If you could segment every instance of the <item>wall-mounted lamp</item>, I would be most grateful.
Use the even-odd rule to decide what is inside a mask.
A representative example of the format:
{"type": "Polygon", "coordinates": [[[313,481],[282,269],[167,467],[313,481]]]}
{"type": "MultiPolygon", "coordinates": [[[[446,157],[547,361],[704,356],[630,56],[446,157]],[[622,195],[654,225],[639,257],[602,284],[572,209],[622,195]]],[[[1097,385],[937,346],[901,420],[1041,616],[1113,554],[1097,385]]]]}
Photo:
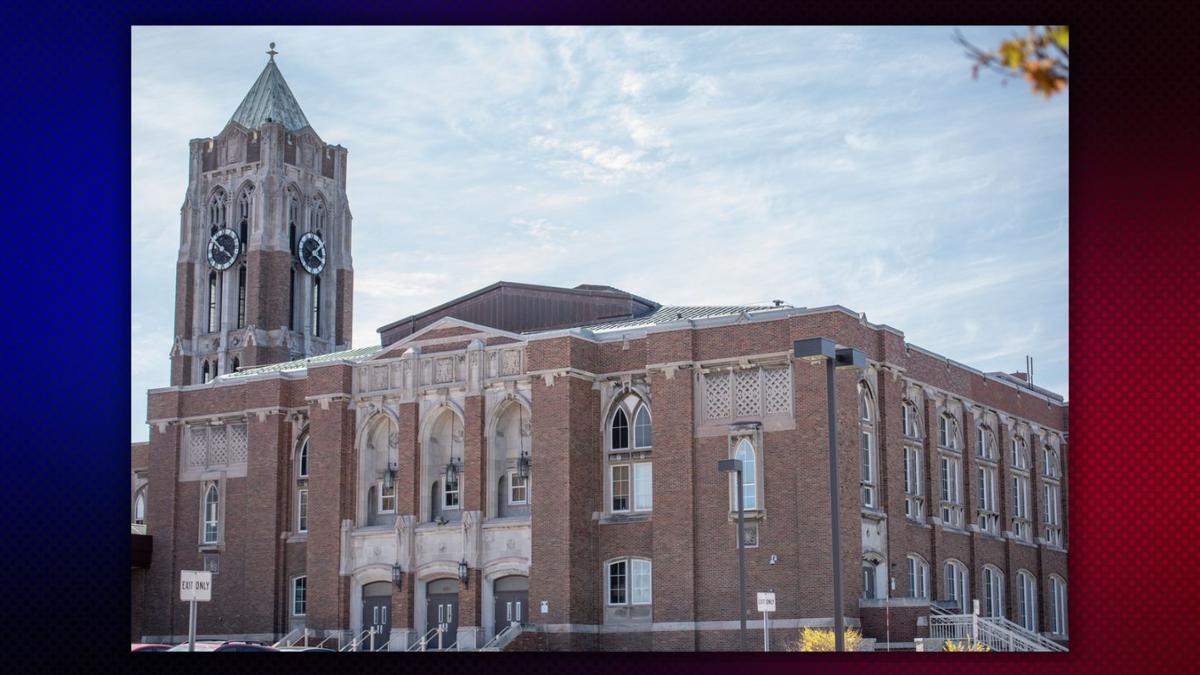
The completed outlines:
{"type": "Polygon", "coordinates": [[[401,566],[398,562],[393,564],[392,569],[392,582],[398,589],[402,589],[404,573],[401,566]]]}
{"type": "Polygon", "coordinates": [[[769,565],[776,565],[778,562],[778,557],[776,554],[772,554],[769,559],[769,565]]]}
{"type": "Polygon", "coordinates": [[[464,559],[458,563],[458,578],[465,588],[469,588],[469,577],[468,575],[469,569],[467,561],[464,559]]]}
{"type": "Polygon", "coordinates": [[[446,483],[451,483],[456,482],[460,462],[461,464],[461,459],[452,457],[447,464],[445,470],[446,483]]]}
{"type": "Polygon", "coordinates": [[[390,490],[394,487],[395,479],[395,475],[398,468],[396,462],[389,462],[387,470],[384,473],[383,484],[386,489],[390,490]]]}
{"type": "Polygon", "coordinates": [[[522,451],[517,461],[517,475],[523,479],[528,479],[530,474],[531,462],[529,451],[522,451]]]}

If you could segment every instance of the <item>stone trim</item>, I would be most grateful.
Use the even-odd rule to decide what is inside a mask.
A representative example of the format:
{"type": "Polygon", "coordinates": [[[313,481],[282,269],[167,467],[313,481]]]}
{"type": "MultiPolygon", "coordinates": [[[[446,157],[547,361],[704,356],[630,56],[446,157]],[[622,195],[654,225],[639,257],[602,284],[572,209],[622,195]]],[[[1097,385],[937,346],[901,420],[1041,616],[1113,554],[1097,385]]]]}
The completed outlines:
{"type": "MultiPolygon", "coordinates": [[[[740,630],[740,622],[733,620],[721,621],[677,622],[657,622],[646,624],[539,624],[537,630],[547,633],[573,633],[596,634],[660,632],[729,631],[740,630]]],[[[834,619],[830,618],[781,619],[771,618],[770,622],[771,628],[788,629],[795,629],[807,627],[831,627],[834,619]]],[[[762,630],[764,621],[760,618],[755,621],[747,617],[746,626],[747,630],[753,629],[762,630]]],[[[861,627],[861,621],[856,617],[845,617],[844,622],[846,627],[861,627]]]]}

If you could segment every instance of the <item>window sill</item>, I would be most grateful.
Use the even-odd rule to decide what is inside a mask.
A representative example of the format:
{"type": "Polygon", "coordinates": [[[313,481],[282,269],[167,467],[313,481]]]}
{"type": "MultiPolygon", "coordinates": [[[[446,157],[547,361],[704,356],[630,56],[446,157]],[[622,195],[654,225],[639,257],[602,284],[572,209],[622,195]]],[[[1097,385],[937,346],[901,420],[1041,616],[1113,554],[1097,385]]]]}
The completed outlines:
{"type": "Polygon", "coordinates": [[[940,526],[943,531],[949,533],[957,534],[961,535],[966,536],[971,534],[971,532],[965,529],[942,523],[940,526]]]}
{"type": "Polygon", "coordinates": [[[223,543],[209,543],[207,544],[200,544],[197,549],[202,553],[217,553],[223,550],[223,543]]]}
{"type": "Polygon", "coordinates": [[[652,520],[652,512],[644,512],[646,513],[614,514],[609,513],[601,515],[598,522],[600,525],[643,522],[648,522],[652,520]]]}
{"type": "MultiPolygon", "coordinates": [[[[747,521],[757,521],[765,519],[765,511],[760,509],[753,510],[744,510],[744,519],[747,521]]],[[[738,518],[738,512],[735,510],[729,512],[728,519],[731,522],[736,522],[738,518]]]]}
{"type": "Polygon", "coordinates": [[[296,543],[306,543],[307,539],[307,531],[303,532],[291,533],[287,538],[285,543],[291,544],[296,543]]]}
{"type": "Polygon", "coordinates": [[[933,527],[931,525],[923,520],[919,520],[908,517],[906,517],[905,522],[912,526],[920,527],[926,529],[930,529],[933,527]]]}
{"type": "Polygon", "coordinates": [[[885,512],[876,508],[863,506],[861,509],[861,517],[879,522],[887,520],[888,516],[885,512]]]}

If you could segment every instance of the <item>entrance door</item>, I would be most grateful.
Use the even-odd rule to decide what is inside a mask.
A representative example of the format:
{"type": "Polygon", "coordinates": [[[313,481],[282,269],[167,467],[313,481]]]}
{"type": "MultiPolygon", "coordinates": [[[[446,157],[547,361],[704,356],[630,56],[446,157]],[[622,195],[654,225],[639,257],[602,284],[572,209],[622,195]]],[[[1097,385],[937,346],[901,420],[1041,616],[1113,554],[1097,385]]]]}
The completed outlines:
{"type": "MultiPolygon", "coordinates": [[[[363,601],[362,630],[366,630],[371,627],[375,626],[375,648],[380,648],[389,640],[391,627],[391,584],[387,582],[375,582],[363,586],[363,601]]],[[[360,648],[365,651],[370,648],[370,641],[366,640],[360,648]]]]}
{"type": "MultiPolygon", "coordinates": [[[[439,579],[429,583],[427,589],[427,631],[439,626],[443,628],[440,648],[448,648],[456,644],[459,608],[458,591],[458,581],[454,579],[439,579]]],[[[436,637],[430,644],[430,648],[438,648],[436,637]]]]}
{"type": "Polygon", "coordinates": [[[528,622],[528,578],[524,576],[508,576],[497,579],[494,584],[495,607],[494,605],[495,632],[498,633],[511,624],[528,622]]]}

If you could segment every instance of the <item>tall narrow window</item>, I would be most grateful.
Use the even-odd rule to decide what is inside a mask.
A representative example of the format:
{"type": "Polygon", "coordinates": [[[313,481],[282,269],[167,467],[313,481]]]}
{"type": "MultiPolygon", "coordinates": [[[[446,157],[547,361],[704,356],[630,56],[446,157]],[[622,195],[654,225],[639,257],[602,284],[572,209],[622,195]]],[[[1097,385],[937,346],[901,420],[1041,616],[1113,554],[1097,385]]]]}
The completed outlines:
{"type": "Polygon", "coordinates": [[[320,336],[321,311],[321,280],[319,276],[313,276],[312,319],[312,336],[320,336]]]}
{"type": "Polygon", "coordinates": [[[990,617],[1003,617],[1004,613],[1003,600],[1003,591],[1004,583],[1003,574],[995,566],[987,565],[983,569],[983,575],[985,596],[984,607],[984,615],[990,617]]]}
{"type": "Polygon", "coordinates": [[[301,533],[307,532],[308,491],[308,488],[299,488],[297,491],[297,531],[301,533]]]}
{"type": "Polygon", "coordinates": [[[208,216],[211,234],[215,234],[219,230],[225,227],[225,193],[219,190],[212,195],[209,203],[208,216]]]}
{"type": "Polygon", "coordinates": [[[210,272],[209,279],[207,330],[209,333],[215,332],[219,329],[218,316],[218,302],[219,298],[218,277],[216,272],[210,272]]]}
{"type": "Polygon", "coordinates": [[[238,207],[239,215],[239,230],[240,240],[243,247],[247,244],[248,238],[248,226],[250,207],[250,199],[248,191],[244,191],[240,194],[238,207]]]}
{"type": "Polygon", "coordinates": [[[904,464],[905,516],[913,520],[924,521],[923,487],[921,455],[920,448],[907,446],[903,450],[904,464]]]}
{"type": "Polygon", "coordinates": [[[877,491],[875,433],[873,409],[873,401],[866,383],[859,383],[860,440],[860,472],[861,502],[864,507],[873,508],[877,507],[876,495],[877,491]]]}
{"type": "Polygon", "coordinates": [[[633,464],[634,476],[634,507],[636,511],[648,511],[652,510],[652,474],[653,465],[648,462],[640,462],[633,464]]]}
{"type": "Polygon", "coordinates": [[[878,562],[871,559],[864,559],[862,563],[863,573],[863,590],[862,597],[865,599],[875,599],[878,597],[877,578],[878,562]]]}
{"type": "Polygon", "coordinates": [[[300,203],[299,198],[294,189],[289,188],[287,192],[287,197],[288,201],[287,208],[289,243],[289,250],[294,257],[297,253],[297,225],[299,221],[300,209],[300,203]]]}
{"type": "Polygon", "coordinates": [[[910,555],[907,557],[908,567],[909,597],[915,598],[928,599],[929,567],[928,563],[923,559],[915,555],[910,555]]]}
{"type": "Polygon", "coordinates": [[[307,478],[309,475],[309,439],[306,437],[301,447],[298,462],[298,478],[307,478]]]}
{"type": "Polygon", "coordinates": [[[648,560],[636,558],[629,558],[607,562],[607,606],[630,605],[647,605],[652,603],[652,563],[648,560]]]}
{"type": "Polygon", "coordinates": [[[314,231],[318,233],[323,233],[325,226],[326,215],[325,206],[323,199],[319,198],[314,201],[310,231],[314,231]]]}
{"type": "Polygon", "coordinates": [[[631,604],[650,604],[652,596],[652,585],[651,564],[649,560],[631,559],[632,578],[631,591],[631,604]]]}
{"type": "Polygon", "coordinates": [[[219,493],[217,483],[213,483],[208,486],[205,494],[204,505],[203,532],[203,544],[214,544],[218,542],[219,528],[219,493]]]}
{"type": "Polygon", "coordinates": [[[962,612],[968,611],[970,602],[968,573],[965,565],[955,559],[945,562],[944,571],[944,599],[954,601],[962,612]]]}
{"type": "Polygon", "coordinates": [[[625,512],[630,510],[629,503],[629,485],[630,479],[629,474],[630,468],[628,464],[610,466],[611,512],[625,512]]]}
{"type": "Polygon", "coordinates": [[[145,524],[145,511],[146,507],[145,492],[144,488],[138,491],[135,498],[133,510],[133,523],[138,524],[145,524]]]}
{"type": "Polygon", "coordinates": [[[941,490],[941,518],[944,525],[956,528],[964,528],[964,507],[962,495],[962,468],[961,445],[957,422],[947,413],[938,418],[939,461],[941,490]]]}
{"type": "Polygon", "coordinates": [[[304,616],[306,613],[306,582],[307,580],[305,576],[295,577],[292,586],[292,614],[295,616],[304,616]]]}
{"type": "Polygon", "coordinates": [[[608,564],[608,605],[622,605],[627,603],[627,589],[628,561],[622,560],[608,564]]]}
{"type": "Polygon", "coordinates": [[[1017,623],[1028,631],[1037,632],[1037,623],[1036,614],[1037,610],[1036,591],[1036,582],[1032,574],[1022,569],[1018,574],[1017,613],[1017,623]]]}
{"type": "Polygon", "coordinates": [[[202,365],[201,374],[201,383],[207,383],[209,379],[210,373],[209,364],[207,360],[205,360],[202,365]]]}
{"type": "Polygon", "coordinates": [[[246,295],[247,269],[244,265],[239,267],[238,276],[238,300],[237,323],[237,328],[244,328],[246,319],[246,295]]]}
{"type": "Polygon", "coordinates": [[[645,405],[639,407],[635,419],[635,448],[640,449],[650,448],[652,445],[652,430],[650,416],[645,405]]]}
{"type": "Polygon", "coordinates": [[[1066,636],[1067,630],[1066,584],[1064,580],[1056,575],[1050,575],[1048,606],[1051,633],[1057,636],[1066,636]]]}
{"type": "Polygon", "coordinates": [[[1045,514],[1044,524],[1045,536],[1048,543],[1055,546],[1062,546],[1062,540],[1060,510],[1061,506],[1060,501],[1061,495],[1059,486],[1055,483],[1045,483],[1044,488],[1045,514]]]}
{"type": "Polygon", "coordinates": [[[381,480],[378,487],[379,500],[378,509],[379,514],[391,514],[396,512],[396,490],[394,482],[390,487],[381,480]]]}
{"type": "Polygon", "coordinates": [[[919,438],[921,437],[916,404],[909,401],[904,401],[902,408],[902,416],[904,435],[910,438],[919,438]]]}
{"type": "MultiPolygon", "coordinates": [[[[746,511],[758,510],[757,458],[753,444],[748,439],[744,438],[738,441],[734,458],[741,461],[743,466],[743,506],[746,511]]],[[[730,509],[736,511],[737,507],[736,494],[736,484],[737,478],[736,473],[731,473],[731,494],[734,495],[730,509]]]]}
{"type": "Polygon", "coordinates": [[[611,430],[611,450],[624,450],[629,448],[629,436],[628,419],[623,409],[618,408],[613,418],[611,430]]]}
{"type": "Polygon", "coordinates": [[[295,313],[296,315],[295,303],[296,299],[295,268],[290,269],[289,284],[289,303],[288,328],[294,331],[295,325],[295,313]]]}
{"type": "Polygon", "coordinates": [[[447,475],[445,477],[443,495],[443,508],[448,509],[457,509],[460,505],[460,479],[456,472],[453,476],[447,475]]]}
{"type": "Polygon", "coordinates": [[[230,372],[235,373],[239,371],[240,367],[240,360],[237,356],[232,361],[230,372]]]}

